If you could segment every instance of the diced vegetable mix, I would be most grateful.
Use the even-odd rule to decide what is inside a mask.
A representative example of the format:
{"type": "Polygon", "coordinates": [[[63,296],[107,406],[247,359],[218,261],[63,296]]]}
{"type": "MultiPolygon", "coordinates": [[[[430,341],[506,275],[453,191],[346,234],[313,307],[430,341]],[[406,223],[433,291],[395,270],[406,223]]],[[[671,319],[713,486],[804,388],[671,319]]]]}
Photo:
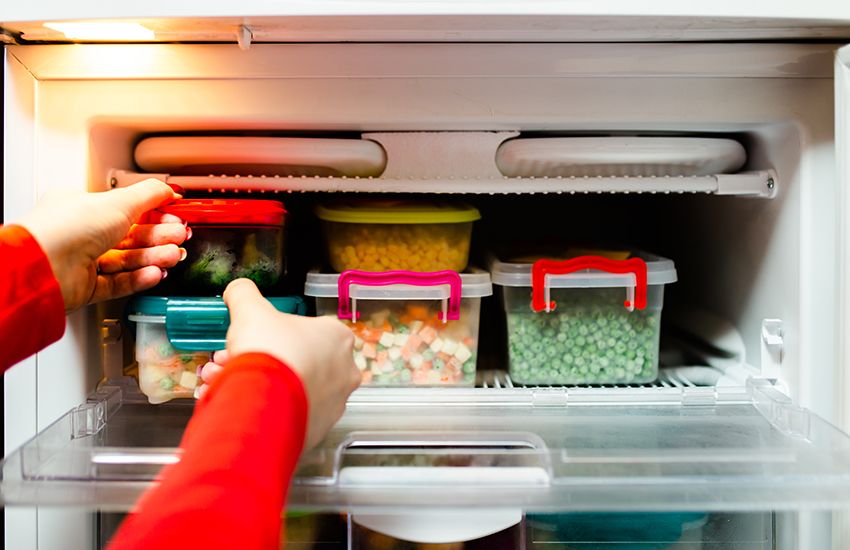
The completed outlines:
{"type": "Polygon", "coordinates": [[[175,349],[169,342],[162,330],[159,336],[154,335],[154,331],[148,330],[140,345],[137,344],[137,360],[139,364],[139,384],[141,389],[148,397],[151,403],[160,403],[176,398],[190,398],[194,396],[195,387],[200,385],[201,381],[196,373],[198,368],[209,361],[210,352],[188,352],[175,349]]]}
{"type": "Polygon", "coordinates": [[[660,330],[660,309],[651,309],[628,311],[623,305],[624,293],[623,289],[579,289],[582,291],[554,296],[557,306],[553,312],[507,311],[510,373],[515,382],[533,384],[603,384],[651,382],[657,377],[658,349],[660,330]]]}
{"type": "Polygon", "coordinates": [[[426,224],[356,224],[325,222],[329,261],[333,269],[340,272],[351,269],[373,272],[399,270],[426,272],[446,270],[463,271],[467,265],[472,223],[426,224]]]}
{"type": "Polygon", "coordinates": [[[427,302],[415,302],[395,308],[391,307],[363,315],[358,322],[344,321],[355,334],[354,360],[362,375],[364,384],[385,385],[416,385],[473,384],[475,377],[477,340],[468,321],[470,312],[462,307],[459,320],[451,320],[444,324],[437,316],[436,308],[431,309],[427,302]]]}
{"type": "Polygon", "coordinates": [[[183,244],[187,251],[187,259],[173,268],[176,277],[184,284],[195,290],[220,292],[232,280],[243,277],[251,279],[261,288],[276,283],[283,272],[283,229],[275,227],[247,227],[233,226],[227,227],[193,226],[193,238],[183,244]]]}

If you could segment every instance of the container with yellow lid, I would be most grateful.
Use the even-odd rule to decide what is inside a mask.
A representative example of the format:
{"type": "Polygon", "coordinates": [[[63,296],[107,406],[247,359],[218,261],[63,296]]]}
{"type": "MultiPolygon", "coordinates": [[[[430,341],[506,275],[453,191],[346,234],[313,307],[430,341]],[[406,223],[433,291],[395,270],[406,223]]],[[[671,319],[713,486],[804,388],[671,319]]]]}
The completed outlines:
{"type": "Polygon", "coordinates": [[[351,269],[375,272],[403,270],[418,272],[429,272],[446,270],[463,271],[467,265],[473,221],[481,218],[477,208],[464,204],[437,199],[421,200],[389,198],[346,197],[316,205],[315,213],[323,222],[329,264],[336,271],[341,272],[351,269]]]}

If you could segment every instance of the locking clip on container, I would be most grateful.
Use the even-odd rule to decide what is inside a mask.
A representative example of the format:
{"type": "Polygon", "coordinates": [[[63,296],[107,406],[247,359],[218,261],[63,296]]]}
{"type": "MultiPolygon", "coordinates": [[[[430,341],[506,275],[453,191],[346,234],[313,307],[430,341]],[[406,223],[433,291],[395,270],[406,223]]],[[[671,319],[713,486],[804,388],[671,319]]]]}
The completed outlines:
{"type": "MultiPolygon", "coordinates": [[[[210,352],[225,349],[226,334],[230,324],[229,311],[221,297],[202,297],[198,298],[145,296],[133,298],[125,307],[125,322],[135,333],[135,351],[139,374],[139,387],[152,403],[157,404],[176,398],[191,398],[200,382],[198,369],[210,360],[210,352]]],[[[277,310],[285,313],[305,315],[306,305],[300,296],[268,298],[277,310]]]]}
{"type": "Polygon", "coordinates": [[[480,211],[468,205],[441,200],[346,197],[315,206],[315,213],[323,222],[328,262],[335,271],[340,272],[351,269],[373,272],[400,270],[419,272],[431,272],[444,270],[463,271],[467,266],[473,221],[480,219],[480,211]]]}
{"type": "Polygon", "coordinates": [[[657,377],[659,337],[664,285],[678,280],[672,260],[639,252],[626,254],[627,259],[612,259],[600,256],[588,255],[560,261],[541,259],[531,262],[491,262],[492,283],[503,287],[504,308],[507,316],[509,371],[514,382],[522,384],[608,384],[653,382],[657,377]]]}
{"type": "Polygon", "coordinates": [[[430,273],[395,271],[375,273],[351,270],[338,274],[325,274],[313,269],[307,276],[304,294],[316,297],[317,315],[328,315],[343,321],[355,333],[354,361],[362,373],[363,384],[400,386],[417,385],[474,385],[475,375],[481,298],[493,294],[489,274],[479,269],[471,269],[466,273],[460,274],[449,270],[430,273]]]}
{"type": "Polygon", "coordinates": [[[221,294],[228,283],[237,278],[250,278],[261,289],[276,284],[285,271],[285,228],[287,212],[279,201],[258,200],[202,199],[198,200],[178,200],[157,210],[174,215],[186,221],[192,230],[192,237],[182,245],[187,250],[187,258],[169,270],[169,285],[175,285],[179,292],[201,295],[221,294]]]}

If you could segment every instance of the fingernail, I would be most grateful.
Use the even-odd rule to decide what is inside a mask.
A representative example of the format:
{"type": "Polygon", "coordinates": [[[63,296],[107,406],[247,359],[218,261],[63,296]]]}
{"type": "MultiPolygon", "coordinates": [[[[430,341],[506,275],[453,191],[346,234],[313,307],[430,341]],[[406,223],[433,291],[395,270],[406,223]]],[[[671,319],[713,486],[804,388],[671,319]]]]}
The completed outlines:
{"type": "Polygon", "coordinates": [[[193,232],[191,228],[187,226],[186,231],[186,235],[185,240],[188,240],[192,238],[193,232]]]}
{"type": "Polygon", "coordinates": [[[193,394],[195,399],[198,399],[200,396],[200,386],[196,386],[198,387],[195,387],[194,392],[193,394]]]}
{"type": "Polygon", "coordinates": [[[185,195],[185,191],[181,186],[174,184],[165,184],[167,185],[171,188],[173,192],[179,195],[185,195]]]}
{"type": "Polygon", "coordinates": [[[182,223],[184,227],[185,228],[189,229],[188,228],[188,221],[186,220],[182,220],[182,223]]]}
{"type": "Polygon", "coordinates": [[[179,249],[181,252],[181,256],[179,261],[182,261],[186,259],[187,257],[187,250],[184,248],[180,247],[179,249]]]}
{"type": "Polygon", "coordinates": [[[167,277],[168,273],[169,272],[165,269],[162,269],[161,267],[161,271],[162,275],[161,280],[163,280],[167,277]]]}

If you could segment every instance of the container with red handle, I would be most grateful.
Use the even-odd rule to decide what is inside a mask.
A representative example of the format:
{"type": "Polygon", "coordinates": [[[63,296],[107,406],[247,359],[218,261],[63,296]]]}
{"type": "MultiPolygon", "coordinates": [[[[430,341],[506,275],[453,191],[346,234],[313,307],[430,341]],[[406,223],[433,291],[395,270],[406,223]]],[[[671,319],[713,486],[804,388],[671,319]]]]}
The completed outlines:
{"type": "Polygon", "coordinates": [[[678,280],[672,260],[640,252],[601,252],[554,258],[526,257],[509,261],[492,260],[491,265],[492,284],[500,286],[507,318],[509,373],[515,383],[532,385],[549,384],[616,384],[653,382],[658,375],[658,353],[664,285],[678,280]]]}
{"type": "Polygon", "coordinates": [[[354,360],[361,372],[363,384],[385,386],[441,385],[472,386],[475,380],[481,298],[492,294],[489,274],[479,269],[469,268],[463,274],[448,270],[433,272],[394,271],[380,272],[349,270],[340,274],[311,271],[306,278],[305,295],[316,297],[317,315],[330,315],[345,323],[355,335],[354,360]]]}

